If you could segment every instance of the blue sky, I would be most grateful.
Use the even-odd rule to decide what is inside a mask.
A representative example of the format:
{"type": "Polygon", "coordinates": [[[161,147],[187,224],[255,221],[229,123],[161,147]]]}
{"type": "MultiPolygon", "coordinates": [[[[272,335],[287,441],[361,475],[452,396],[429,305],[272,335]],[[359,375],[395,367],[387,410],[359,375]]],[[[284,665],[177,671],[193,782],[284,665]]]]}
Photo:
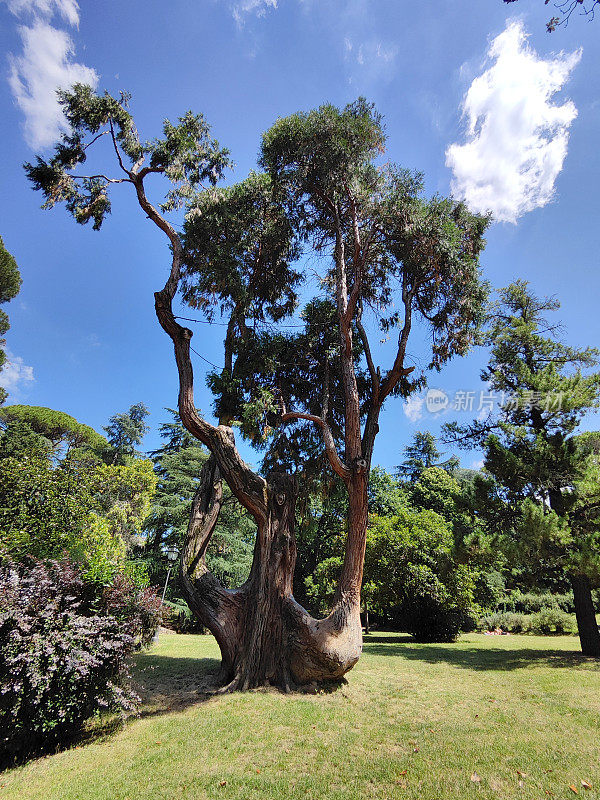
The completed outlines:
{"type": "MultiPolygon", "coordinates": [[[[7,338],[11,362],[0,377],[12,393],[9,401],[56,407],[99,430],[111,414],[141,400],[150,407],[153,430],[144,443],[149,449],[157,445],[156,429],[165,416],[161,409],[176,404],[177,384],[170,344],[154,318],[152,293],[163,284],[170,255],[160,234],[144,219],[124,187],[113,194],[113,212],[99,234],[75,224],[60,208],[45,213],[25,180],[21,164],[49,145],[61,124],[53,101],[55,85],[86,79],[112,92],[125,89],[133,94],[132,110],[144,139],[158,134],[163,117],[175,118],[189,108],[203,112],[221,143],[230,149],[237,166],[229,180],[241,179],[255,164],[261,134],[279,116],[331,102],[342,106],[362,94],[375,103],[387,122],[389,159],[424,172],[428,191],[463,195],[476,211],[492,207],[498,220],[490,229],[482,263],[491,285],[502,286],[519,277],[528,279],[537,293],[558,295],[567,341],[578,346],[600,343],[598,230],[600,155],[600,22],[578,19],[548,35],[544,24],[553,11],[540,0],[524,0],[508,5],[498,0],[217,0],[120,0],[0,0],[0,149],[3,168],[0,198],[0,234],[20,266],[24,283],[20,295],[7,307],[12,326],[7,338]]],[[[399,399],[388,402],[374,459],[387,468],[399,463],[401,450],[418,428],[436,431],[454,412],[434,417],[418,399],[407,408],[399,399]]],[[[464,420],[477,413],[485,352],[476,351],[431,377],[430,385],[447,391],[474,391],[473,414],[457,413],[464,420]]],[[[193,345],[210,360],[221,364],[221,328],[199,325],[193,345]]],[[[205,363],[195,361],[197,406],[210,415],[211,399],[204,385],[205,363]]],[[[409,349],[418,362],[425,349],[417,336],[409,349]]],[[[383,368],[391,355],[385,344],[379,352],[383,368]]],[[[463,463],[469,467],[479,456],[463,454],[463,463]]],[[[585,427],[596,427],[599,420],[590,416],[585,427]]]]}

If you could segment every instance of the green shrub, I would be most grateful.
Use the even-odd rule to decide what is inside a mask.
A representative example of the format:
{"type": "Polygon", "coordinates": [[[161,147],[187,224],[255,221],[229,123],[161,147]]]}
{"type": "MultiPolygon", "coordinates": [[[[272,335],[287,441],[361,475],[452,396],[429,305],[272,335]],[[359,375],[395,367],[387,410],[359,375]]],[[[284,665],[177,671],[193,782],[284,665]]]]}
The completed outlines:
{"type": "Polygon", "coordinates": [[[372,516],[368,530],[365,565],[365,583],[368,588],[370,610],[390,622],[398,629],[407,631],[420,642],[453,641],[461,630],[473,629],[472,609],[474,605],[475,576],[469,567],[456,563],[454,556],[454,542],[451,526],[438,514],[432,511],[417,511],[407,507],[399,509],[398,515],[387,518],[372,516]]]}
{"type": "Polygon", "coordinates": [[[573,633],[575,627],[572,617],[563,611],[557,608],[544,608],[537,613],[530,616],[529,621],[529,628],[531,632],[543,635],[560,635],[573,633]]]}
{"type": "Polygon", "coordinates": [[[534,614],[548,608],[555,608],[563,611],[567,613],[574,613],[573,597],[572,593],[562,594],[556,594],[548,592],[542,593],[523,593],[517,590],[510,593],[499,605],[504,607],[507,610],[518,612],[524,614],[534,614]]]}
{"type": "Polygon", "coordinates": [[[519,613],[511,612],[498,612],[482,617],[479,621],[477,627],[481,630],[493,631],[498,628],[509,633],[521,633],[528,630],[528,620],[527,616],[519,613]]]}
{"type": "Polygon", "coordinates": [[[479,630],[493,631],[497,628],[510,633],[532,633],[542,635],[551,635],[570,634],[574,632],[576,627],[572,617],[558,608],[545,608],[534,614],[523,614],[515,612],[497,612],[480,618],[477,625],[479,630]]]}

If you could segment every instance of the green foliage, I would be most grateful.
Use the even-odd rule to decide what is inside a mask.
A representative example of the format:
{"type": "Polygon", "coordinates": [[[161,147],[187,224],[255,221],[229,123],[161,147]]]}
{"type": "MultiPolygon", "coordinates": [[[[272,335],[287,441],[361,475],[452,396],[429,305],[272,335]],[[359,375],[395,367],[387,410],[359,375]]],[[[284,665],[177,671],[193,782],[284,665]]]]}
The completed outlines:
{"type": "Polygon", "coordinates": [[[294,312],[297,303],[296,286],[302,275],[289,265],[299,256],[299,246],[292,222],[274,198],[271,180],[268,175],[251,172],[247,179],[230,187],[212,189],[199,195],[186,216],[184,232],[183,298],[191,307],[203,310],[211,320],[216,307],[222,315],[230,316],[237,335],[243,337],[250,332],[244,329],[247,317],[255,322],[269,320],[276,321],[294,312]],[[216,230],[221,231],[219,236],[214,235],[216,230]]]}
{"type": "Polygon", "coordinates": [[[123,541],[130,551],[135,545],[142,546],[141,538],[144,522],[150,510],[151,502],[155,492],[157,482],[152,463],[149,459],[135,459],[124,465],[98,465],[93,472],[94,499],[96,511],[108,525],[111,536],[119,541],[123,541]]]}
{"type": "Polygon", "coordinates": [[[567,593],[560,594],[548,592],[537,593],[527,592],[524,593],[518,590],[514,590],[503,598],[502,605],[505,609],[527,614],[531,614],[536,613],[544,609],[558,609],[570,614],[574,612],[573,593],[567,593]]]}
{"type": "MultiPolygon", "coordinates": [[[[164,444],[151,454],[157,479],[157,489],[144,524],[148,539],[148,550],[158,555],[165,546],[181,548],[188,523],[192,500],[197,489],[202,469],[208,458],[208,451],[186,431],[174,410],[168,409],[172,416],[172,421],[162,424],[160,428],[164,444]]],[[[228,587],[240,585],[246,578],[251,567],[255,530],[254,522],[225,486],[223,507],[206,554],[208,566],[221,582],[228,587]]]]}
{"type": "Polygon", "coordinates": [[[50,458],[53,449],[51,440],[34,432],[28,423],[15,421],[2,421],[3,428],[0,432],[0,458],[14,457],[15,458],[36,456],[42,458],[50,458]]]}
{"type": "Polygon", "coordinates": [[[545,607],[534,613],[499,612],[482,617],[478,622],[478,626],[481,630],[494,631],[499,629],[505,632],[514,634],[525,633],[530,633],[538,635],[560,635],[573,634],[576,630],[576,625],[573,616],[558,608],[545,607]]]}
{"type": "Polygon", "coordinates": [[[560,328],[546,320],[545,314],[559,309],[557,300],[534,297],[525,281],[518,281],[504,289],[490,319],[486,340],[491,347],[490,361],[481,376],[493,390],[508,395],[498,415],[462,428],[454,424],[447,427],[447,434],[461,446],[479,446],[486,450],[485,466],[502,495],[497,522],[515,567],[522,570],[522,581],[527,575],[531,586],[557,582],[569,572],[587,574],[594,581],[600,577],[598,559],[598,480],[597,459],[591,439],[578,445],[577,429],[585,413],[600,406],[600,373],[589,371],[598,364],[598,351],[593,348],[576,349],[564,344],[559,337],[560,328]]]}
{"type": "Polygon", "coordinates": [[[509,633],[525,633],[528,629],[528,616],[522,613],[508,612],[499,612],[487,615],[478,620],[477,626],[481,630],[486,630],[491,632],[499,630],[509,633]]]}
{"type": "MultiPolygon", "coordinates": [[[[7,303],[17,295],[20,289],[22,281],[15,259],[5,248],[2,238],[0,236],[0,304],[7,303]]],[[[3,336],[8,331],[10,326],[8,316],[5,311],[0,309],[0,346],[0,370],[6,361],[6,354],[3,348],[4,343],[3,336]]],[[[0,404],[4,402],[7,396],[7,392],[4,388],[0,387],[0,404]]]]}
{"type": "Polygon", "coordinates": [[[111,209],[108,186],[129,179],[124,177],[116,179],[101,175],[77,176],[71,171],[87,160],[85,139],[89,134],[94,138],[107,135],[113,143],[120,165],[141,168],[148,172],[166,175],[172,185],[163,204],[165,210],[177,207],[191,198],[205,181],[214,184],[229,164],[228,152],[219,148],[218,143],[209,137],[209,128],[202,116],[188,112],[174,124],[165,119],[163,126],[163,137],[144,142],[140,140],[132,117],[127,109],[129,96],[123,93],[118,100],[107,93],[97,95],[90,86],[75,84],[70,91],[59,91],[62,109],[71,127],[71,132],[63,135],[52,157],[47,160],[38,156],[35,164],[25,163],[26,173],[34,188],[43,192],[45,198],[44,207],[49,208],[62,201],[77,223],[84,224],[93,219],[93,229],[98,230],[111,209]]]}
{"type": "Polygon", "coordinates": [[[338,578],[342,565],[342,558],[338,556],[332,556],[322,560],[318,563],[314,572],[305,579],[305,584],[307,596],[312,606],[318,609],[319,613],[326,613],[328,608],[330,608],[335,592],[338,578]]]}
{"type": "Polygon", "coordinates": [[[125,572],[143,583],[144,575],[127,564],[127,546],[138,532],[146,515],[154,485],[154,476],[150,462],[135,462],[127,467],[93,466],[69,459],[55,467],[45,456],[0,458],[0,549],[14,560],[22,561],[29,557],[41,559],[58,558],[67,553],[71,559],[80,565],[86,580],[102,584],[110,582],[117,573],[125,572]]]}
{"type": "Polygon", "coordinates": [[[425,469],[436,466],[451,473],[459,467],[459,461],[455,456],[440,463],[441,453],[437,447],[435,437],[429,432],[417,431],[414,435],[412,443],[406,447],[404,451],[405,459],[403,463],[397,466],[397,474],[410,482],[417,481],[425,469]]]}
{"type": "Polygon", "coordinates": [[[457,565],[453,557],[453,540],[451,527],[434,511],[417,511],[406,506],[398,516],[387,518],[373,517],[368,531],[365,567],[365,583],[370,585],[371,608],[390,619],[421,641],[444,641],[454,639],[461,628],[469,625],[470,611],[473,605],[474,580],[469,567],[457,565]]]}
{"type": "Polygon", "coordinates": [[[368,491],[368,503],[369,513],[382,517],[397,515],[406,504],[407,500],[405,491],[401,483],[393,476],[380,467],[376,466],[370,471],[368,491]]]}
{"type": "MultiPolygon", "coordinates": [[[[487,219],[470,215],[464,206],[442,198],[422,199],[423,176],[392,166],[380,167],[374,161],[384,152],[386,139],[381,117],[372,106],[362,98],[340,110],[331,105],[279,119],[263,137],[261,162],[273,180],[277,191],[298,222],[300,229],[318,253],[333,244],[341,231],[351,278],[356,265],[353,260],[355,214],[369,239],[366,263],[361,274],[361,301],[378,309],[377,320],[381,329],[387,333],[400,326],[402,319],[397,309],[395,286],[400,285],[424,323],[433,332],[430,368],[438,368],[454,355],[466,352],[481,317],[486,288],[480,279],[478,263],[487,219]]],[[[411,389],[405,379],[397,390],[404,393],[411,389]]],[[[333,271],[328,278],[334,288],[333,271]]]]}
{"type": "Polygon", "coordinates": [[[532,616],[529,625],[529,630],[533,633],[537,633],[543,635],[558,635],[574,633],[576,629],[573,618],[562,610],[554,608],[544,608],[532,616]]]}
{"type": "Polygon", "coordinates": [[[54,453],[58,455],[62,452],[66,454],[77,448],[81,455],[86,451],[99,455],[106,451],[107,441],[91,427],[78,422],[75,418],[63,412],[44,407],[20,405],[14,405],[0,408],[0,423],[10,437],[11,431],[20,436],[26,436],[26,428],[20,427],[15,432],[14,425],[27,426],[36,434],[49,443],[54,453]]]}
{"type": "Polygon", "coordinates": [[[28,556],[41,559],[59,557],[64,550],[76,560],[84,560],[87,552],[96,552],[95,540],[103,535],[95,526],[93,488],[90,476],[85,469],[70,464],[64,468],[54,468],[47,459],[36,457],[16,459],[11,457],[0,460],[0,526],[2,547],[13,559],[21,560],[28,556]]]}
{"type": "Polygon", "coordinates": [[[145,434],[149,429],[144,419],[150,414],[144,403],[138,403],[131,406],[128,412],[114,414],[109,420],[109,424],[104,429],[107,434],[109,448],[106,457],[110,464],[126,465],[132,458],[139,455],[135,449],[142,441],[145,434]]]}

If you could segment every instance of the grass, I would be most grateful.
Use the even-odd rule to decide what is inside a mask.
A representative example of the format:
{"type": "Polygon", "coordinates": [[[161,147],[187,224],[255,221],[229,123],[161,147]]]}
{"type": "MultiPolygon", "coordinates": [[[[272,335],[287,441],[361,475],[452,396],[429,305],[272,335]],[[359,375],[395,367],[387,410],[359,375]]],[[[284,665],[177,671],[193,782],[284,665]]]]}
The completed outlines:
{"type": "Polygon", "coordinates": [[[162,635],[158,644],[137,658],[136,674],[144,699],[141,716],[117,730],[74,748],[35,761],[0,775],[0,797],[7,800],[173,800],[180,798],[338,800],[402,798],[425,800],[575,798],[571,786],[591,800],[600,798],[600,663],[578,656],[575,637],[546,638],[529,636],[491,637],[471,633],[452,645],[418,645],[402,635],[377,634],[366,637],[363,657],[348,677],[348,684],[331,693],[284,695],[271,690],[208,698],[198,695],[196,687],[203,674],[217,666],[218,650],[211,637],[162,635]],[[594,787],[585,790],[582,779],[594,787]]]}

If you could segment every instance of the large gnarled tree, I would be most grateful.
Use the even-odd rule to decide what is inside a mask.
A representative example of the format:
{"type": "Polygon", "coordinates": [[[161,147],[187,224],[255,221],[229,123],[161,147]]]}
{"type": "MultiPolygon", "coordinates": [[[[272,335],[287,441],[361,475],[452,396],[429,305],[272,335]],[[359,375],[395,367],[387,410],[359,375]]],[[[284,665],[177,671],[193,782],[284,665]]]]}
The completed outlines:
{"type": "Polygon", "coordinates": [[[180,383],[178,411],[185,428],[211,450],[193,504],[181,562],[182,586],[191,608],[216,637],[223,657],[219,679],[223,689],[248,688],[271,683],[285,687],[340,678],[357,662],[361,651],[360,595],[365,548],[368,476],[381,409],[388,396],[406,396],[424,381],[407,363],[407,345],[413,328],[430,349],[430,368],[439,369],[452,355],[465,353],[480,319],[485,292],[477,265],[487,221],[447,198],[423,199],[421,176],[380,163],[386,141],[379,115],[362,99],[342,110],[330,106],[278,120],[263,137],[260,172],[229,188],[216,188],[229,157],[210,137],[204,118],[187,113],[176,125],[165,121],[162,138],[141,142],[123,96],[120,101],[78,85],[62,96],[62,104],[73,131],[58,144],[52,158],[26,166],[30,180],[45,193],[47,207],[63,201],[76,220],[99,228],[110,207],[108,193],[115,183],[130,184],[144,213],[166,235],[172,254],[170,274],[154,298],[158,320],[173,342],[180,383]],[[348,491],[349,506],[345,555],[330,615],[314,619],[294,600],[292,583],[296,554],[294,527],[297,477],[284,468],[306,434],[306,425],[318,432],[329,466],[348,491]],[[204,558],[223,500],[222,480],[256,520],[257,532],[253,563],[247,581],[238,589],[225,589],[209,571],[204,558]],[[180,324],[173,304],[180,289],[187,304],[226,323],[224,368],[209,376],[219,423],[214,426],[200,415],[194,403],[190,329],[180,324]],[[276,466],[263,477],[243,462],[234,442],[232,424],[269,449],[266,462],[276,466]],[[113,178],[102,168],[83,172],[91,144],[97,146],[107,142],[119,171],[113,178]],[[370,338],[376,330],[397,338],[389,369],[380,370],[370,338]],[[172,183],[161,207],[149,200],[146,183],[153,176],[165,176],[172,183]],[[182,231],[171,221],[168,213],[183,205],[188,209],[182,231]],[[305,297],[316,283],[317,293],[297,316],[299,297],[305,297]]]}

